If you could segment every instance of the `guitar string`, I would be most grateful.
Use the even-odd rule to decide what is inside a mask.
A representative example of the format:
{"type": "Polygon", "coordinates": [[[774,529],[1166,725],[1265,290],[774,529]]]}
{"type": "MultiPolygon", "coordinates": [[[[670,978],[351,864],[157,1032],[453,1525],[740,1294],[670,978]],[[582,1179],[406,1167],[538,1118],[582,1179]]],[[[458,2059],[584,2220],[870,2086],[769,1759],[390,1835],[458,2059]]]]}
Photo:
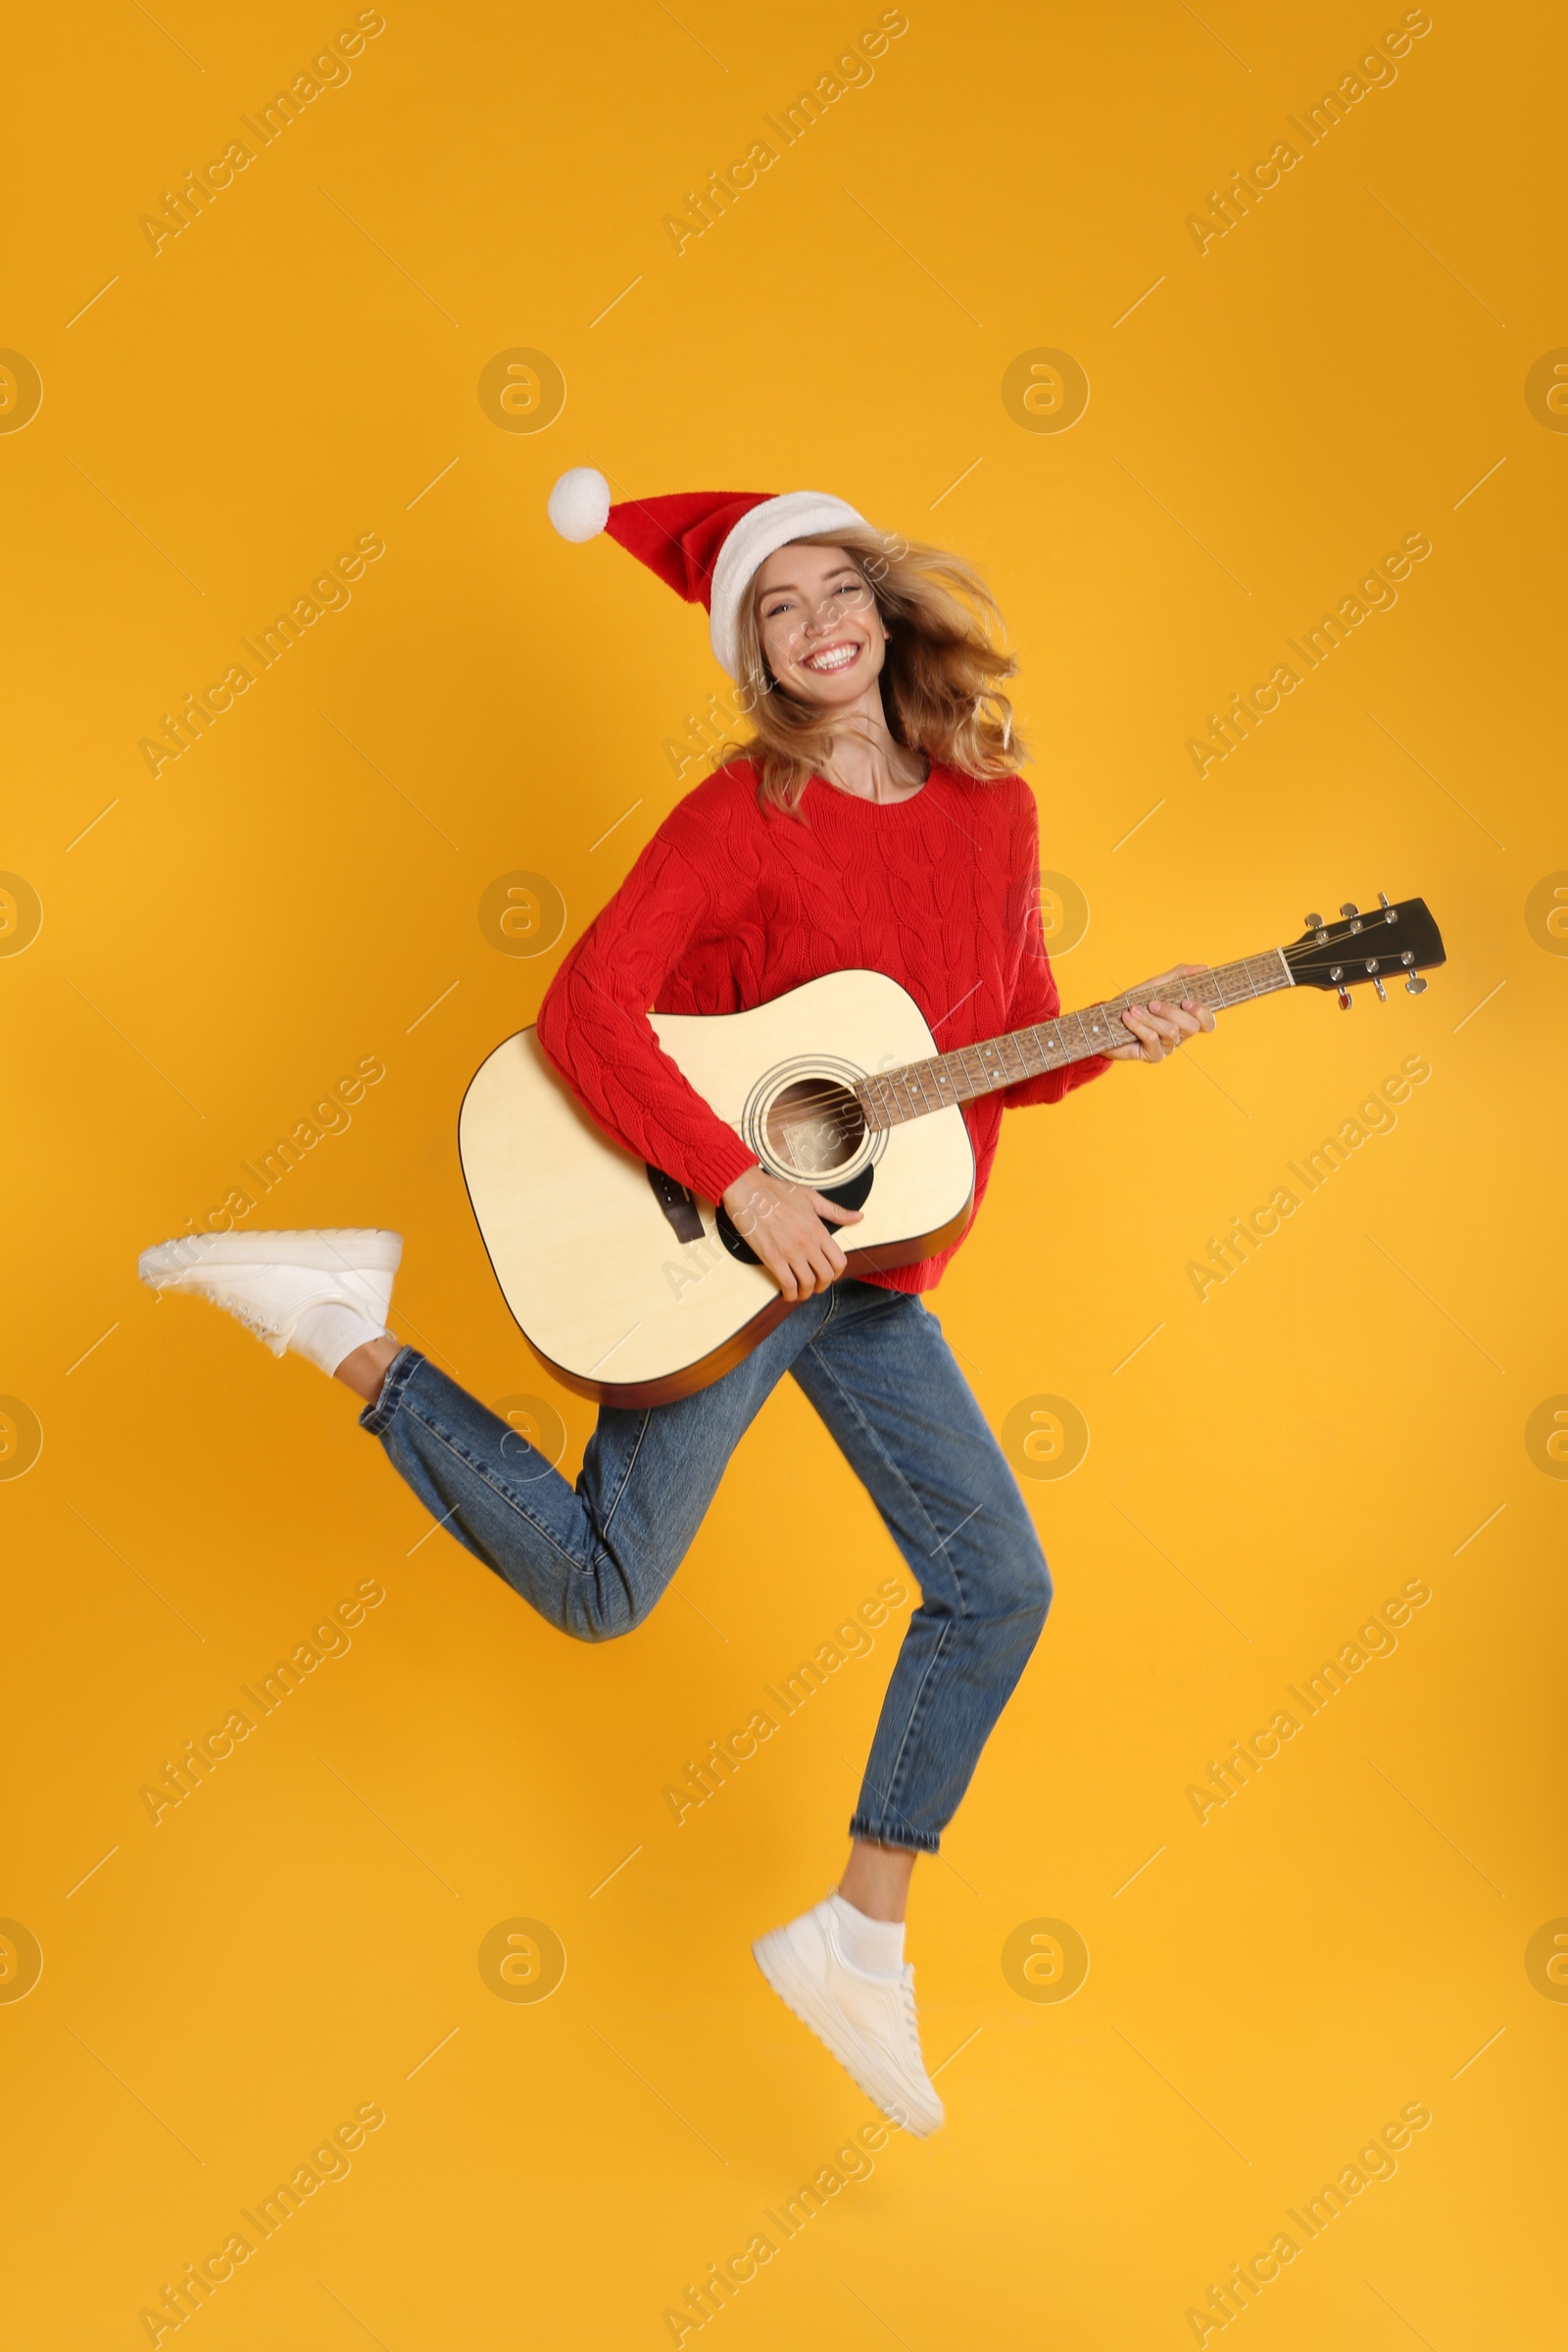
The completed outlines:
{"type": "MultiPolygon", "coordinates": [[[[1029,1083],[1034,1077],[1055,1074],[1054,1069],[1003,1078],[998,1087],[975,1089],[972,1093],[940,1095],[933,1090],[925,1100],[913,1102],[906,1110],[900,1106],[900,1115],[863,1117],[858,1111],[852,1116],[816,1119],[809,1123],[826,1148],[841,1144],[850,1148],[839,1158],[815,1167],[807,1167],[795,1158],[787,1141],[777,1152],[801,1179],[832,1177],[836,1168],[846,1164],[868,1135],[885,1135],[895,1128],[982,1098],[987,1093],[1004,1092],[1012,1085],[1029,1083]]],[[[1081,1059],[1093,1058],[1092,1054],[1074,1057],[1081,1059]]],[[[1057,1069],[1071,1064],[1056,1064],[1057,1069]]]]}
{"type": "MultiPolygon", "coordinates": [[[[912,1070],[953,1060],[961,1054],[984,1051],[988,1045],[1010,1042],[1011,1038],[1035,1034],[1048,1026],[1059,1029],[1066,1022],[1075,1021],[1081,1024],[1087,1013],[1098,1011],[1109,1011],[1119,1018],[1124,1011],[1148,1000],[1148,992],[1156,985],[1152,981],[1086,1008],[1079,1012],[1054,1016],[1050,1023],[1043,1022],[1033,1025],[1033,1030],[1006,1032],[998,1040],[984,1040],[929,1057],[927,1062],[901,1065],[903,1069],[912,1070]]],[[[1231,973],[1243,971],[1248,963],[1264,960],[1272,956],[1273,951],[1264,951],[1257,956],[1241,959],[1236,963],[1220,967],[1210,967],[1201,974],[1192,976],[1202,981],[1218,981],[1220,985],[1218,1001],[1211,1005],[1201,994],[1196,994],[1194,1000],[1209,1009],[1233,1009],[1243,1003],[1254,1001],[1258,994],[1275,993],[1272,989],[1259,991],[1250,983],[1247,997],[1228,1002],[1224,978],[1231,973]]],[[[792,1112],[809,1115],[819,1107],[837,1102],[842,1094],[853,1090],[830,1086],[825,1086],[814,1096],[808,1095],[788,1107],[792,1112]]],[[[1026,1082],[1030,1076],[1050,1074],[1046,1072],[1026,1072],[1022,1080],[1004,1079],[1004,1085],[1026,1082]]],[[[900,1070],[872,1074],[884,1080],[898,1079],[900,1070]]],[[[1282,950],[1289,967],[1291,950],[1282,950]]],[[[1070,1056],[1068,1060],[1089,1057],[1085,1054],[1070,1056]]],[[[1160,1002],[1177,1002],[1181,1000],[1161,999],[1160,1002]]],[[[1000,1090],[982,1088],[982,1092],[1000,1090]]],[[[1090,1048],[1089,1053],[1101,1050],[1090,1048]]]]}
{"type": "MultiPolygon", "coordinates": [[[[924,1102],[909,1115],[929,1115],[940,1109],[956,1106],[960,1101],[977,1099],[987,1093],[1004,1091],[1014,1084],[1027,1083],[1035,1077],[1054,1074],[1054,1069],[1069,1066],[1073,1060],[1090,1058],[1106,1049],[1089,1045],[1081,1052],[1068,1056],[1067,1061],[1039,1070],[1025,1070],[1018,1074],[999,1073],[999,1085],[975,1088],[969,1096],[959,1097],[956,1091],[946,1095],[938,1079],[915,1081],[902,1073],[930,1065],[912,1064],[902,1065],[904,1069],[875,1074],[883,1084],[898,1080],[907,1092],[923,1094],[929,1089],[934,1099],[924,1102]]],[[[857,1098],[857,1106],[853,1111],[846,1107],[827,1114],[827,1105],[839,1103],[850,1091],[833,1089],[783,1107],[783,1114],[787,1125],[809,1124],[835,1141],[841,1142],[863,1134],[869,1123],[857,1098]]],[[[953,1050],[949,1055],[933,1057],[937,1061],[956,1060],[959,1054],[984,1050],[982,1045],[953,1050]]],[[[1125,1043],[1134,1044],[1139,1042],[1129,1033],[1125,1043]]],[[[892,1124],[903,1124],[905,1120],[895,1120],[892,1124]]],[[[1009,1033],[1009,1037],[1024,1033],[1009,1033]]]]}
{"type": "MultiPolygon", "coordinates": [[[[1040,1070],[1027,1070],[1015,1075],[1001,1073],[998,1085],[976,1088],[962,1097],[955,1091],[945,1094],[935,1080],[918,1084],[918,1093],[923,1097],[929,1088],[931,1098],[912,1104],[905,1116],[886,1121],[873,1117],[868,1119],[859,1107],[830,1115],[788,1121],[786,1125],[809,1124],[817,1134],[832,1142],[858,1144],[869,1128],[882,1134],[911,1118],[929,1115],[1031,1080],[1070,1065],[1072,1060],[1092,1058],[1103,1049],[1090,1047],[1083,1053],[1069,1056],[1068,1061],[1040,1070]]],[[[884,1080],[900,1077],[900,1072],[879,1073],[884,1080]]],[[[908,1079],[903,1080],[906,1091],[916,1091],[908,1079]]],[[[831,1174],[831,1168],[801,1172],[831,1174]]],[[[824,1102],[836,1099],[824,1095],[816,1100],[824,1102]]],[[[1128,1043],[1138,1043],[1129,1033],[1128,1043]]],[[[791,1105],[798,1110],[807,1106],[791,1105]]]]}
{"type": "MultiPolygon", "coordinates": [[[[870,1122],[863,1113],[872,1106],[852,1096],[857,1107],[841,1109],[832,1115],[815,1116],[819,1109],[840,1102],[852,1090],[828,1086],[789,1106],[791,1111],[801,1115],[792,1124],[810,1123],[831,1142],[861,1141],[870,1122]]],[[[929,1058],[926,1063],[903,1064],[903,1070],[912,1071],[956,1060],[960,1055],[984,1051],[988,1045],[1010,1043],[1012,1039],[1035,1034],[1048,1026],[1059,1030],[1067,1021],[1082,1023],[1087,1013],[1106,1010],[1116,1016],[1147,999],[1152,982],[1075,1013],[1055,1016],[1051,1023],[1034,1024],[1034,1031],[1007,1032],[1000,1040],[984,1040],[929,1058]]],[[[909,1110],[908,1117],[931,1115],[942,1108],[957,1106],[961,1100],[973,1100],[986,1093],[1003,1091],[1014,1084],[1028,1083],[1033,1077],[1054,1073],[1049,1070],[1023,1072],[1018,1078],[1002,1073],[1000,1086],[978,1088],[973,1095],[961,1099],[956,1092],[945,1102],[940,1080],[912,1081],[898,1070],[874,1074],[884,1085],[900,1080],[906,1091],[917,1091],[922,1097],[928,1084],[937,1099],[909,1110]]],[[[1195,992],[1195,1000],[1212,1009],[1233,1009],[1262,994],[1275,993],[1274,989],[1259,990],[1250,983],[1249,996],[1228,1002],[1225,982],[1231,972],[1243,972],[1249,962],[1264,960],[1272,952],[1266,951],[1259,956],[1241,959],[1234,965],[1210,968],[1195,978],[1219,983],[1218,1003],[1208,1006],[1204,995],[1195,992]]],[[[1056,1067],[1070,1066],[1073,1060],[1091,1057],[1099,1049],[1091,1047],[1085,1053],[1069,1055],[1066,1063],[1057,1063],[1056,1067]]],[[[1283,951],[1294,983],[1294,967],[1290,967],[1290,950],[1283,951]]],[[[888,1126],[878,1124],[878,1132],[889,1132],[888,1126]]],[[[893,1125],[906,1123],[906,1119],[895,1119],[893,1125]]],[[[1058,1049],[1054,1047],[1046,1049],[1049,1054],[1058,1049]]],[[[832,1173],[821,1169],[808,1173],[832,1173]]]]}
{"type": "MultiPolygon", "coordinates": [[[[842,1143],[853,1139],[857,1144],[863,1138],[869,1125],[876,1124],[876,1131],[886,1133],[891,1125],[907,1123],[906,1119],[896,1119],[886,1125],[867,1120],[858,1100],[854,1112],[842,1110],[833,1116],[811,1117],[817,1106],[839,1102],[848,1089],[826,1088],[813,1097],[809,1096],[788,1107],[791,1111],[808,1114],[805,1120],[794,1120],[792,1124],[810,1123],[829,1140],[842,1143]]],[[[978,1088],[973,1095],[961,1099],[955,1093],[950,1100],[944,1101],[939,1083],[935,1080],[920,1083],[921,1094],[930,1085],[937,1099],[909,1111],[908,1117],[931,1115],[940,1109],[957,1106],[962,1100],[974,1100],[986,1093],[1003,1091],[1014,1084],[1027,1083],[1036,1076],[1054,1074],[1050,1068],[1040,1071],[1024,1071],[1018,1078],[1002,1074],[1000,1086],[978,1088]]],[[[1036,1031],[1048,1027],[1058,1027],[1069,1021],[1082,1021],[1088,1012],[1109,1010],[1118,1014],[1145,1000],[1145,989],[1136,989],[1120,997],[1084,1008],[1081,1013],[1055,1016],[1052,1022],[1035,1024],[1036,1031]]],[[[905,1070],[913,1070],[956,1059],[961,1054],[982,1051],[994,1041],[986,1040],[967,1047],[951,1050],[948,1054],[931,1057],[929,1063],[902,1065],[905,1070]]],[[[1255,1001],[1258,995],[1275,992],[1251,989],[1248,997],[1235,999],[1234,1004],[1228,1003],[1222,986],[1219,1001],[1211,1009],[1235,1009],[1245,1003],[1255,1001]]],[[[1071,1065],[1072,1060],[1088,1058],[1104,1049],[1090,1047],[1085,1052],[1069,1056],[1067,1062],[1056,1064],[1057,1068],[1071,1065]]],[[[901,1079],[901,1070],[874,1074],[884,1083],[901,1079]]],[[[1220,972],[1241,969],[1241,964],[1211,969],[1203,978],[1217,978],[1220,972]]],[[[1032,1034],[1028,1031],[1006,1033],[999,1043],[1010,1042],[1012,1038],[1032,1034]]],[[[804,1174],[832,1174],[831,1168],[800,1171],[804,1174]]],[[[906,1078],[902,1082],[907,1090],[911,1082],[906,1078]]],[[[1138,1042],[1129,1034],[1129,1042],[1138,1042]]],[[[1200,996],[1194,1001],[1205,1002],[1200,996]]]]}
{"type": "MultiPolygon", "coordinates": [[[[899,1080],[907,1092],[913,1087],[923,1096],[928,1085],[937,1099],[910,1108],[906,1117],[882,1123],[865,1115],[873,1106],[862,1101],[853,1089],[830,1085],[789,1105],[792,1125],[810,1123],[827,1140],[840,1143],[853,1140],[857,1145],[871,1127],[882,1134],[912,1117],[928,1116],[943,1108],[958,1106],[963,1100],[975,1100],[987,1093],[1004,1091],[1010,1086],[1029,1082],[1036,1076],[1055,1074],[1052,1067],[1037,1071],[1026,1070],[1017,1078],[1002,1073],[999,1086],[978,1088],[970,1096],[960,1097],[956,1091],[945,1101],[940,1080],[912,1081],[902,1073],[947,1064],[969,1053],[984,1052],[987,1046],[1007,1044],[1050,1027],[1058,1030],[1057,1046],[1045,1049],[1048,1054],[1060,1049],[1059,1031],[1067,1022],[1081,1023],[1090,1012],[1110,1012],[1118,1019],[1123,1012],[1148,1000],[1148,993],[1155,985],[1152,981],[1074,1013],[1054,1015],[1051,1022],[1035,1024],[1033,1029],[1006,1033],[997,1040],[984,1040],[929,1057],[926,1062],[902,1065],[901,1069],[873,1074],[873,1078],[886,1086],[899,1080]],[[855,1108],[843,1107],[829,1114],[826,1106],[843,1103],[847,1095],[855,1108]]],[[[1220,983],[1217,1002],[1210,1003],[1202,993],[1194,991],[1194,1000],[1210,1009],[1234,1009],[1263,994],[1275,993],[1275,988],[1259,989],[1250,982],[1249,995],[1229,1001],[1225,983],[1231,972],[1244,972],[1248,963],[1267,959],[1274,952],[1264,951],[1259,956],[1245,958],[1232,965],[1209,968],[1195,979],[1220,983]]],[[[1089,1058],[1105,1049],[1088,1047],[1083,1053],[1068,1055],[1066,1062],[1054,1064],[1054,1068],[1069,1067],[1074,1060],[1089,1058]]],[[[1290,949],[1281,950],[1294,984],[1297,975],[1290,949]]],[[[831,1168],[800,1171],[804,1174],[831,1174],[831,1168]]],[[[1329,942],[1330,951],[1346,942],[1329,942]]],[[[873,1083],[870,1078],[858,1082],[861,1086],[873,1083]]],[[[1320,956],[1325,951],[1314,943],[1320,956]]]]}
{"type": "MultiPolygon", "coordinates": [[[[1119,1014],[1144,1001],[1142,992],[1134,991],[1123,997],[1105,1001],[1079,1013],[1057,1015],[1029,1029],[1004,1033],[999,1040],[987,1039],[929,1057],[923,1062],[904,1064],[895,1070],[870,1074],[873,1078],[883,1082],[899,1079],[905,1070],[916,1070],[938,1063],[949,1062],[970,1053],[984,1053],[988,1046],[1010,1044],[1014,1038],[1030,1036],[1047,1027],[1056,1028],[1073,1021],[1081,1022],[1088,1011],[1106,1010],[1119,1014]]],[[[836,1102],[853,1089],[828,1084],[815,1094],[807,1096],[787,1104],[780,1102],[776,1107],[786,1114],[810,1114],[818,1108],[836,1102]]],[[[1103,1049],[1089,1047],[1086,1054],[1070,1058],[1083,1058],[1103,1049]]],[[[1230,1009],[1223,1000],[1211,1009],[1230,1009]]],[[[1047,1074],[1043,1072],[1025,1072],[1024,1077],[1047,1074]]],[[[1021,1082],[1013,1079],[1004,1079],[1004,1085],[1021,1082]]],[[[871,1078],[858,1082],[863,1085],[871,1083],[871,1078]]],[[[1135,1042],[1129,1032],[1128,1042],[1135,1042]]]]}
{"type": "MultiPolygon", "coordinates": [[[[1117,1015],[1144,1001],[1143,991],[1136,990],[1088,1007],[1079,1012],[1053,1016],[1051,1021],[1034,1024],[1032,1028],[1004,1033],[997,1040],[979,1040],[967,1046],[949,1050],[947,1054],[927,1057],[926,1061],[905,1064],[892,1071],[874,1073],[858,1082],[862,1086],[901,1080],[907,1085],[903,1072],[914,1071],[956,1060],[962,1055],[974,1053],[984,1054],[988,1046],[1011,1044],[1014,1039],[1035,1036],[1046,1028],[1059,1029],[1072,1022],[1081,1023],[1089,1012],[1109,1011],[1117,1015]]],[[[854,1092],[850,1088],[827,1085],[816,1094],[779,1107],[791,1113],[810,1113],[818,1107],[840,1102],[845,1095],[854,1092]]],[[[1051,1073],[1025,1071],[1021,1080],[1004,1076],[1003,1086],[1028,1081],[1030,1077],[1051,1073]]],[[[1085,1058],[1103,1049],[1089,1046],[1082,1054],[1070,1055],[1068,1059],[1085,1058]]],[[[1223,997],[1210,1009],[1229,1009],[1234,1007],[1226,1004],[1223,997]]],[[[1237,1004],[1253,999],[1237,999],[1237,1004]]],[[[1054,1052],[1058,1048],[1051,1047],[1047,1052],[1054,1052]]],[[[1130,1033],[1127,1042],[1135,1042],[1130,1033]]],[[[988,1088],[980,1092],[1000,1091],[988,1088]]]]}

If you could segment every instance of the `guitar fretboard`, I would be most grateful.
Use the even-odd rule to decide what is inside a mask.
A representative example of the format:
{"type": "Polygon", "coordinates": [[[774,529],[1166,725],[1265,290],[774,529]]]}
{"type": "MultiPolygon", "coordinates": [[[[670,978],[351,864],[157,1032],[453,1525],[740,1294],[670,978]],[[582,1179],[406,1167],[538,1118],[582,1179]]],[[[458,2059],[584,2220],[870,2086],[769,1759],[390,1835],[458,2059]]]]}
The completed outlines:
{"type": "MultiPolygon", "coordinates": [[[[860,1080],[854,1091],[873,1129],[885,1129],[1061,1068],[1134,1040],[1120,1017],[1130,1005],[1147,1004],[1151,983],[1082,1010],[860,1080]]],[[[1164,996],[1190,999],[1213,1010],[1226,1009],[1295,984],[1283,953],[1278,948],[1167,984],[1164,996]]]]}

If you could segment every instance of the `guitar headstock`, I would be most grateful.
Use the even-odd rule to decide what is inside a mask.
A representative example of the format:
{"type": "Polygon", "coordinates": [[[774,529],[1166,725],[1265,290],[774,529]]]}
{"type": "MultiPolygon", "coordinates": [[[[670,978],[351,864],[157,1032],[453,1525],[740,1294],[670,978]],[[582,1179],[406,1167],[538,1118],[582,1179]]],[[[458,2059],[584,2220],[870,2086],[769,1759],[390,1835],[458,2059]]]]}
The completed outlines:
{"type": "Polygon", "coordinates": [[[1326,922],[1318,914],[1308,914],[1301,938],[1281,949],[1296,984],[1337,990],[1342,1007],[1350,1005],[1349,989],[1369,981],[1386,998],[1385,979],[1402,977],[1408,992],[1418,996],[1428,985],[1418,973],[1446,962],[1446,953],[1439,929],[1424,901],[1417,899],[1393,904],[1380,892],[1378,906],[1363,911],[1348,902],[1341,907],[1339,916],[1326,922]]]}

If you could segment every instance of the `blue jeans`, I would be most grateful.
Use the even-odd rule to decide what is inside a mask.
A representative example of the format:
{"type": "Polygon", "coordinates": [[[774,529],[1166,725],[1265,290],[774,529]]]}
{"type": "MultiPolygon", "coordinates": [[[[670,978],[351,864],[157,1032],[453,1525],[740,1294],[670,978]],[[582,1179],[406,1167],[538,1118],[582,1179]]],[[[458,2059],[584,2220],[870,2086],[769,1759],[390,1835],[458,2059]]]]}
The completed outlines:
{"type": "Polygon", "coordinates": [[[743,1363],[694,1396],[641,1411],[603,1407],[574,1489],[522,1437],[408,1347],[391,1361],[379,1398],[360,1418],[432,1514],[561,1632],[592,1642],[628,1633],[647,1617],[680,1566],[736,1444],[781,1376],[792,1373],[867,1490],[921,1591],[889,1683],[850,1836],[933,1853],[1042,1630],[1053,1592],[1047,1564],[1015,1481],[934,1318],[914,1297],[845,1278],[796,1307],[743,1363]]]}

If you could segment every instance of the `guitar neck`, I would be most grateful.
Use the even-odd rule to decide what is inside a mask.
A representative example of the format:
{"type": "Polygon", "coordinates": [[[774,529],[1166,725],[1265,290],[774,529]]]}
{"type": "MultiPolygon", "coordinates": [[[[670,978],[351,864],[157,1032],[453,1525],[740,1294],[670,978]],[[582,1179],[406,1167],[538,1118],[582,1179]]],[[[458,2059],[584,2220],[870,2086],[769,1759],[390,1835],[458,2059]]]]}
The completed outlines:
{"type": "MultiPolygon", "coordinates": [[[[854,1090],[872,1126],[881,1130],[1049,1073],[1133,1041],[1120,1016],[1130,1006],[1148,1002],[1149,983],[1082,1010],[865,1078],[854,1090]]],[[[1183,995],[1213,1010],[1227,1009],[1296,984],[1284,955],[1277,947],[1242,960],[1191,975],[1182,985],[1183,995]]]]}

